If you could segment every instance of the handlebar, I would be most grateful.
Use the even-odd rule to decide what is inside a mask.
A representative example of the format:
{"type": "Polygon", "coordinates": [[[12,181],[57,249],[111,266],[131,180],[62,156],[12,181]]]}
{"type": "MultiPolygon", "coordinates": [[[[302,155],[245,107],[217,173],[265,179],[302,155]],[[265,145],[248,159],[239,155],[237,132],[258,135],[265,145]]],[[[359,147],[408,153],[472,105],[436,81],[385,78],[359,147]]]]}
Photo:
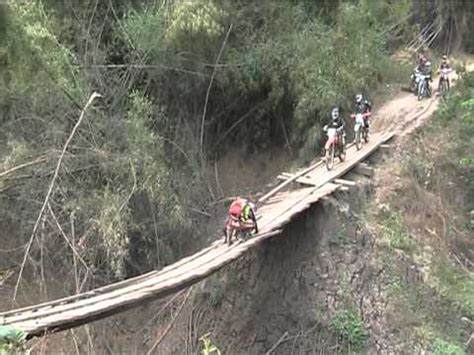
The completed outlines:
{"type": "Polygon", "coordinates": [[[439,73],[440,73],[444,72],[449,73],[453,71],[453,69],[451,68],[443,68],[445,69],[440,69],[436,72],[439,73]]]}
{"type": "MultiPolygon", "coordinates": [[[[365,118],[366,117],[372,116],[371,115],[372,113],[371,112],[367,112],[361,115],[365,118]]],[[[353,118],[353,120],[356,116],[356,114],[351,114],[351,118],[353,118]]]]}

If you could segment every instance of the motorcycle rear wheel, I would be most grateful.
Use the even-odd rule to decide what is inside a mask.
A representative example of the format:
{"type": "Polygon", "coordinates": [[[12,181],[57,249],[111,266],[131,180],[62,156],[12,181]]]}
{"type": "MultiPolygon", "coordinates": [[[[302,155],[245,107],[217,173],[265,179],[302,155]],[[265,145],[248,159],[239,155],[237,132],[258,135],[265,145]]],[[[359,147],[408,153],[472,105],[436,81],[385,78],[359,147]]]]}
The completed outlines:
{"type": "MultiPolygon", "coordinates": [[[[341,163],[342,162],[345,160],[346,156],[346,149],[345,144],[343,144],[341,143],[338,147],[338,157],[341,163]]],[[[342,142],[344,142],[344,139],[341,137],[342,142]]]]}

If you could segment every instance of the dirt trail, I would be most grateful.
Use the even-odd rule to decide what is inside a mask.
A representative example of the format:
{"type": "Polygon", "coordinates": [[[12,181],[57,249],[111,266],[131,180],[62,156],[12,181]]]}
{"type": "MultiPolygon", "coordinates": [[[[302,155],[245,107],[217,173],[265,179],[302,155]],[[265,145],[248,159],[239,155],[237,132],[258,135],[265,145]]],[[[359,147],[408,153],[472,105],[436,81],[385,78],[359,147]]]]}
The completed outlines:
{"type": "MultiPolygon", "coordinates": [[[[431,98],[418,101],[417,97],[411,93],[405,92],[401,93],[391,100],[382,105],[375,113],[371,130],[375,132],[394,130],[398,136],[403,137],[407,135],[417,128],[424,124],[432,115],[438,107],[440,100],[437,90],[439,76],[434,76],[432,84],[433,94],[431,98]]],[[[458,78],[456,72],[450,73],[451,88],[455,85],[458,78]]],[[[474,71],[474,64],[471,59],[466,67],[467,71],[474,71]]]]}

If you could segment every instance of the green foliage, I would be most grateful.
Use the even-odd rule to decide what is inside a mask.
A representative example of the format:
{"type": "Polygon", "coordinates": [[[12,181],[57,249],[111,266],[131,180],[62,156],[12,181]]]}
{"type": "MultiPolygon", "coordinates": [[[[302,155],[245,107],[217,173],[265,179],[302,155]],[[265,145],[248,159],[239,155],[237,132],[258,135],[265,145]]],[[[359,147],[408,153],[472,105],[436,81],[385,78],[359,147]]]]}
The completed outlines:
{"type": "Polygon", "coordinates": [[[26,354],[30,352],[25,348],[26,333],[19,329],[10,326],[0,325],[0,355],[4,355],[22,353],[26,354]]]}
{"type": "Polygon", "coordinates": [[[214,307],[219,307],[222,303],[224,296],[224,289],[221,283],[214,283],[211,287],[210,295],[209,300],[211,306],[214,307]]]}
{"type": "Polygon", "coordinates": [[[225,296],[225,285],[221,274],[217,273],[208,278],[203,284],[201,290],[200,295],[204,301],[212,307],[216,308],[221,306],[225,296]]]}
{"type": "Polygon", "coordinates": [[[164,49],[164,39],[166,32],[166,14],[164,4],[163,4],[158,7],[150,9],[149,8],[141,9],[131,9],[121,22],[130,41],[130,45],[151,56],[159,56],[164,49]]]}
{"type": "Polygon", "coordinates": [[[83,98],[81,86],[78,82],[78,73],[73,64],[76,59],[73,53],[59,41],[56,32],[59,28],[54,28],[54,24],[47,15],[41,1],[35,1],[30,3],[16,2],[10,3],[11,10],[6,35],[6,47],[8,54],[8,84],[6,89],[29,93],[35,92],[39,84],[44,90],[37,93],[32,105],[39,108],[47,102],[52,102],[52,95],[56,96],[63,92],[78,100],[83,98]]]}
{"type": "Polygon", "coordinates": [[[471,205],[466,206],[468,209],[474,207],[473,200],[474,202],[474,160],[471,153],[474,149],[474,99],[474,74],[468,72],[457,85],[440,110],[438,110],[436,115],[438,123],[449,129],[453,136],[449,146],[446,147],[446,155],[447,159],[443,162],[448,168],[444,170],[452,169],[453,173],[458,176],[463,178],[467,189],[466,202],[471,201],[471,205]]]}
{"type": "Polygon", "coordinates": [[[407,228],[403,224],[400,214],[393,213],[386,217],[383,222],[383,228],[382,232],[384,237],[388,239],[390,247],[393,248],[408,251],[412,250],[416,246],[416,242],[408,232],[407,228]]]}
{"type": "Polygon", "coordinates": [[[466,47],[466,49],[467,53],[474,54],[474,32],[472,31],[470,31],[467,36],[466,47]]]}
{"type": "Polygon", "coordinates": [[[285,125],[290,131],[293,143],[303,148],[303,156],[312,155],[322,144],[321,121],[325,120],[331,105],[338,104],[347,109],[351,98],[357,92],[368,92],[393,72],[393,64],[388,60],[385,30],[409,11],[408,2],[378,8],[369,1],[352,4],[344,3],[335,16],[333,12],[336,5],[321,1],[319,7],[302,2],[261,2],[249,3],[233,2],[220,4],[196,1],[176,3],[169,7],[163,5],[132,11],[122,22],[133,43],[145,53],[155,52],[156,56],[148,56],[148,63],[183,70],[182,74],[166,74],[166,68],[156,70],[154,77],[174,77],[173,86],[158,84],[157,90],[182,98],[180,103],[169,103],[168,110],[181,116],[184,110],[190,113],[187,119],[193,127],[199,128],[201,116],[195,111],[197,106],[201,106],[210,81],[206,77],[214,69],[203,63],[213,63],[221,47],[225,31],[231,21],[234,26],[221,60],[225,65],[216,72],[214,86],[220,98],[209,102],[207,131],[218,137],[231,133],[228,140],[220,140],[217,144],[232,141],[253,145],[272,140],[283,139],[280,120],[275,113],[284,117],[285,125]],[[252,123],[233,126],[239,118],[246,115],[257,102],[263,106],[249,117],[252,123]],[[239,108],[233,108],[236,98],[239,98],[239,108]]]}
{"type": "Polygon", "coordinates": [[[331,323],[331,328],[334,333],[353,350],[357,350],[362,347],[363,343],[367,336],[362,319],[359,313],[351,309],[347,309],[337,314],[332,318],[331,323]]]}
{"type": "Polygon", "coordinates": [[[474,316],[474,280],[471,275],[466,274],[465,272],[446,263],[440,263],[437,267],[435,273],[435,286],[440,294],[458,307],[463,309],[472,316],[474,316]]]}
{"type": "Polygon", "coordinates": [[[220,35],[224,32],[224,28],[220,22],[225,18],[226,14],[224,11],[211,2],[199,1],[195,1],[191,2],[180,2],[176,3],[173,10],[171,23],[167,33],[169,41],[178,41],[190,36],[192,37],[201,34],[210,37],[215,37],[220,35]]]}
{"type": "Polygon", "coordinates": [[[343,247],[343,246],[348,244],[349,240],[347,236],[347,232],[346,227],[343,223],[336,232],[334,232],[331,236],[329,240],[329,243],[335,245],[339,247],[343,247]]]}
{"type": "Polygon", "coordinates": [[[433,349],[435,355],[463,355],[467,353],[459,346],[455,344],[451,343],[439,338],[436,338],[434,342],[433,349]]]}

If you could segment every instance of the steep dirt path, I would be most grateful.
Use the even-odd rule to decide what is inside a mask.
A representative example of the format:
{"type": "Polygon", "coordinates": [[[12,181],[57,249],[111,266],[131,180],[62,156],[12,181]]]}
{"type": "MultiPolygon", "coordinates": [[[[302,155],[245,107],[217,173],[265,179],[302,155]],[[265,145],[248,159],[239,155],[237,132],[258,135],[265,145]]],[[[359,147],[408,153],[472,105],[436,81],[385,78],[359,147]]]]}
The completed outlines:
{"type": "MultiPolygon", "coordinates": [[[[437,91],[438,81],[438,76],[434,76],[432,84],[433,94],[431,98],[419,101],[414,94],[405,92],[401,93],[391,100],[382,105],[375,113],[371,130],[372,132],[389,131],[393,130],[400,137],[404,137],[425,123],[429,119],[439,106],[440,98],[437,91]]],[[[458,78],[456,72],[450,73],[451,88],[455,85],[458,78]]],[[[470,60],[466,68],[469,71],[474,71],[474,66],[473,60],[470,60]]]]}

